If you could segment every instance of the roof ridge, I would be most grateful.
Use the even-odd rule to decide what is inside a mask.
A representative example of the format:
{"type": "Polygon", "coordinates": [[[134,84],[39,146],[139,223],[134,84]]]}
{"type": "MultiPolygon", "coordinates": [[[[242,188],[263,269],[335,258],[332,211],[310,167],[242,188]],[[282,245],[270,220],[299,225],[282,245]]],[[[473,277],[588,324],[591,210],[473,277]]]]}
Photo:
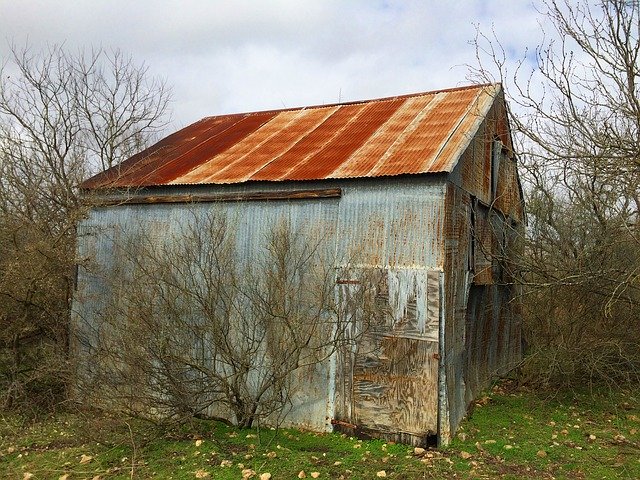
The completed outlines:
{"type": "Polygon", "coordinates": [[[276,109],[257,110],[253,111],[229,113],[204,117],[193,123],[198,123],[205,120],[222,117],[233,116],[245,116],[257,114],[286,112],[291,111],[335,107],[377,102],[392,101],[400,99],[405,99],[414,97],[472,89],[479,89],[501,85],[501,82],[488,82],[486,83],[472,84],[420,92],[411,93],[399,95],[349,101],[323,104],[309,105],[276,109]]]}

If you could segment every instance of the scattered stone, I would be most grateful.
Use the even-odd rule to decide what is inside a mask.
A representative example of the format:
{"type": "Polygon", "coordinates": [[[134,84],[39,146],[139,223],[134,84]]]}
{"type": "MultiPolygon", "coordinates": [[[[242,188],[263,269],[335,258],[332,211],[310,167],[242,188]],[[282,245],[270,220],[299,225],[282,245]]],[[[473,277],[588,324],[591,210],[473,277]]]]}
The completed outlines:
{"type": "Polygon", "coordinates": [[[472,456],[469,452],[463,451],[460,452],[460,457],[465,460],[467,460],[471,458],[472,456]]]}
{"type": "Polygon", "coordinates": [[[199,479],[203,479],[211,477],[210,476],[209,472],[206,471],[202,469],[200,469],[195,472],[195,477],[199,479]]]}
{"type": "Polygon", "coordinates": [[[588,436],[588,440],[593,442],[594,441],[595,441],[597,437],[595,435],[591,434],[588,436]]]}
{"type": "Polygon", "coordinates": [[[376,474],[377,477],[386,477],[387,475],[385,470],[381,470],[380,472],[379,470],[376,474]]]}
{"type": "Polygon", "coordinates": [[[277,453],[275,451],[271,451],[266,454],[266,455],[269,459],[273,459],[277,457],[277,453]]]}
{"type": "Polygon", "coordinates": [[[88,455],[82,454],[80,460],[79,464],[86,464],[92,461],[93,457],[88,455]]]}
{"type": "Polygon", "coordinates": [[[306,478],[306,474],[303,470],[298,473],[298,478],[302,479],[305,478],[306,478]]]}
{"type": "Polygon", "coordinates": [[[314,479],[319,477],[320,475],[320,473],[318,472],[311,472],[311,474],[310,474],[313,479],[314,477],[314,479]]]}
{"type": "Polygon", "coordinates": [[[220,464],[221,467],[230,467],[232,466],[232,462],[229,460],[222,460],[220,464]]]}
{"type": "Polygon", "coordinates": [[[271,473],[267,472],[260,474],[260,480],[270,480],[272,478],[271,473]]]}
{"type": "Polygon", "coordinates": [[[423,448],[419,447],[415,447],[414,450],[414,454],[420,456],[425,454],[426,450],[423,448]]]}
{"type": "Polygon", "coordinates": [[[505,445],[502,447],[506,450],[514,449],[513,448],[513,446],[509,444],[505,445]]]}
{"type": "Polygon", "coordinates": [[[543,450],[539,450],[536,454],[537,457],[542,458],[547,457],[547,452],[543,450]]]}
{"type": "Polygon", "coordinates": [[[197,439],[195,442],[195,446],[198,447],[200,447],[202,445],[203,441],[202,439],[197,439]]]}

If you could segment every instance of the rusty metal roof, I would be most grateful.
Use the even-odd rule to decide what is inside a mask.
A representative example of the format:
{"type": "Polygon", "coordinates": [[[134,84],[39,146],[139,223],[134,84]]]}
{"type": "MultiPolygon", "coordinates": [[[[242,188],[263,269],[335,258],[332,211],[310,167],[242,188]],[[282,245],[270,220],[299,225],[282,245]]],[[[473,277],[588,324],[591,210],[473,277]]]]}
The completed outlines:
{"type": "Polygon", "coordinates": [[[87,180],[80,187],[86,189],[117,188],[188,184],[224,184],[260,181],[309,180],[383,176],[451,171],[490,107],[500,88],[500,84],[486,84],[396,97],[341,104],[207,117],[170,135],[152,146],[118,165],[87,180]]]}

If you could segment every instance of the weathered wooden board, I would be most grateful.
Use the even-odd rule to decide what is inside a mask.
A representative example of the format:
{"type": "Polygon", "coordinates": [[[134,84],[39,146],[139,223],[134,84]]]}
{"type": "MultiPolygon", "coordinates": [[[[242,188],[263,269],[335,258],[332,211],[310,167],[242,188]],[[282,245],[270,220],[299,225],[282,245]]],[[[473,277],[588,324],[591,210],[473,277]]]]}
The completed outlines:
{"type": "MultiPolygon", "coordinates": [[[[437,433],[438,417],[439,318],[440,312],[440,271],[411,268],[387,268],[382,270],[375,288],[376,309],[377,313],[368,323],[360,325],[355,348],[341,350],[337,367],[334,423],[350,427],[354,430],[412,436],[418,440],[437,433]]],[[[356,282],[339,284],[340,294],[345,301],[359,287],[356,282]]]]}

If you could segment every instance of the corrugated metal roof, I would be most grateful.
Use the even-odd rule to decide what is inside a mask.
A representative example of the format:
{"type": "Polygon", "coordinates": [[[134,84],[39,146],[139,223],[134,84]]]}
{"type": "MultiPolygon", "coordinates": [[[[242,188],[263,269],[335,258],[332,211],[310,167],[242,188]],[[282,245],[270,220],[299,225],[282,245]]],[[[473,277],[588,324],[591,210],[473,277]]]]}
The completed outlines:
{"type": "Polygon", "coordinates": [[[138,187],[179,184],[224,184],[260,181],[311,180],[338,178],[371,177],[451,171],[490,107],[500,88],[500,84],[488,84],[388,98],[334,105],[207,117],[169,136],[119,165],[87,180],[80,186],[85,189],[138,187]]]}

